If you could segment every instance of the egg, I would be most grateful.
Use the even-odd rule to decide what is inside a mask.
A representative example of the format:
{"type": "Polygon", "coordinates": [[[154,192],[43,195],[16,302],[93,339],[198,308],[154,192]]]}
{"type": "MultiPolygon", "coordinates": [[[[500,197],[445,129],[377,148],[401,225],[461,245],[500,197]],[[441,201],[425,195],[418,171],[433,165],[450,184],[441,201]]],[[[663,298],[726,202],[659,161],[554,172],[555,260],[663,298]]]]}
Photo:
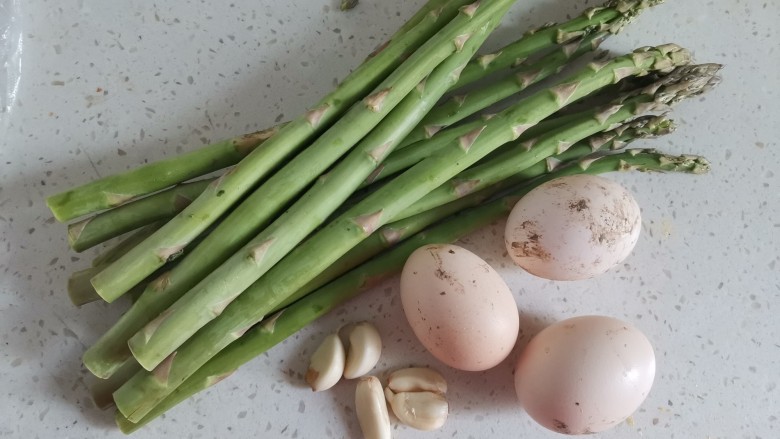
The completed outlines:
{"type": "Polygon", "coordinates": [[[631,193],[619,184],[599,176],[580,174],[554,179],[535,188],[517,202],[509,215],[505,231],[505,242],[508,253],[515,263],[533,275],[552,280],[578,280],[590,278],[605,272],[627,258],[638,241],[641,228],[640,208],[631,193]]]}
{"type": "Polygon", "coordinates": [[[564,434],[587,434],[607,430],[628,418],[648,396],[654,380],[656,363],[653,349],[649,341],[638,329],[618,319],[602,316],[581,316],[561,321],[544,329],[530,341],[517,360],[515,371],[515,389],[525,411],[537,422],[548,429],[564,434]]]}
{"type": "Polygon", "coordinates": [[[519,328],[519,315],[516,303],[510,290],[498,273],[482,259],[466,249],[453,245],[426,245],[413,252],[404,265],[401,276],[400,293],[404,313],[414,333],[424,347],[438,360],[451,367],[467,371],[481,371],[494,367],[509,355],[517,339],[519,328]]]}

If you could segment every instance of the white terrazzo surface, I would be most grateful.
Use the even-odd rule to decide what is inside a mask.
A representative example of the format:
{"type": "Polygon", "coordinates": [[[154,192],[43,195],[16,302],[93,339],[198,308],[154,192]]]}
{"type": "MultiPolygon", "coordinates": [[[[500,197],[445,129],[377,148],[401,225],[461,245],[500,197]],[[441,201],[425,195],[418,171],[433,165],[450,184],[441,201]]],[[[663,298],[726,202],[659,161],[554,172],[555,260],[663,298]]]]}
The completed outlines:
{"type": "MultiPolygon", "coordinates": [[[[338,12],[335,0],[115,2],[84,0],[0,2],[0,14],[13,14],[21,28],[23,53],[11,66],[22,65],[16,99],[4,99],[0,117],[0,436],[18,438],[98,438],[123,436],[113,427],[112,413],[93,409],[88,392],[90,377],[79,361],[82,353],[120,313],[124,304],[71,307],[64,288],[68,273],[88,266],[93,250],[80,255],[68,251],[64,226],[55,222],[43,203],[44,197],[65,188],[230,136],[265,127],[299,113],[326,92],[421,4],[421,0],[363,0],[353,13],[338,12]]],[[[780,292],[780,186],[779,147],[780,89],[780,3],[773,0],[667,1],[604,46],[616,51],[673,41],[693,49],[698,60],[725,63],[722,85],[700,101],[684,103],[674,114],[681,127],[676,133],[651,144],[673,153],[705,154],[714,164],[710,175],[614,175],[634,192],[643,210],[643,233],[634,253],[622,266],[595,280],[559,284],[534,278],[514,268],[503,252],[500,223],[463,241],[504,275],[516,296],[522,317],[521,346],[545,324],[571,316],[598,313],[630,320],[653,341],[659,362],[656,382],[649,399],[631,419],[599,438],[780,438],[780,292]]],[[[463,373],[441,366],[416,343],[402,315],[394,279],[354,300],[245,366],[231,378],[176,408],[134,436],[183,438],[252,437],[285,438],[360,437],[353,407],[354,382],[343,382],[331,391],[314,394],[301,384],[308,357],[323,336],[345,322],[370,319],[379,327],[387,344],[377,373],[412,364],[437,366],[450,382],[451,417],[441,432],[421,433],[398,425],[395,438],[558,437],[535,425],[519,407],[512,388],[511,360],[485,373],[463,373]]],[[[495,47],[528,27],[574,14],[589,2],[558,0],[519,2],[489,44],[495,47]]],[[[0,71],[0,93],[7,89],[5,71],[0,71]]]]}

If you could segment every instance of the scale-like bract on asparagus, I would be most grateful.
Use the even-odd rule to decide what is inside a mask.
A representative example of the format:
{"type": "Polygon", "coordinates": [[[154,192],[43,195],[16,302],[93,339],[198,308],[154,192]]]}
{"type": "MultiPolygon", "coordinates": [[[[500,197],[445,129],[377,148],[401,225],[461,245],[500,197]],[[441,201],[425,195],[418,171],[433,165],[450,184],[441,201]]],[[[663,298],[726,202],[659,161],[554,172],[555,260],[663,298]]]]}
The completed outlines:
{"type": "Polygon", "coordinates": [[[114,394],[117,406],[131,421],[141,419],[156,404],[207,361],[245,332],[290,295],[327,268],[334,261],[414,202],[502,145],[515,139],[524,131],[568,104],[631,75],[643,75],[653,71],[669,71],[690,61],[690,53],[675,45],[664,45],[656,48],[649,48],[599,64],[594,63],[550,88],[538,91],[510,109],[485,122],[483,126],[459,139],[416,165],[361,201],[338,218],[314,234],[277,264],[245,292],[233,300],[219,316],[195,334],[152,371],[138,373],[114,394]]]}
{"type": "Polygon", "coordinates": [[[425,57],[418,57],[418,66],[403,62],[408,67],[396,69],[398,58],[404,58],[409,50],[421,45],[430,47],[429,42],[421,43],[458,11],[452,7],[463,2],[451,0],[435,11],[429,13],[417,24],[363,64],[332,92],[311,110],[283,127],[278,133],[266,141],[264,147],[253,151],[229,172],[217,179],[183,211],[145,241],[130,251],[92,280],[97,292],[108,301],[113,301],[147,276],[206,229],[275,168],[283,160],[309,142],[323,129],[336,122],[316,140],[323,147],[309,146],[302,153],[313,151],[309,161],[295,160],[294,173],[289,165],[273,175],[280,184],[262,198],[262,205],[281,207],[317,177],[319,169],[334,161],[372,128],[436,65],[449,55],[455,49],[433,51],[428,50],[425,57]],[[375,78],[384,79],[372,95],[366,96],[376,83],[375,78]],[[364,100],[364,105],[350,106],[360,98],[364,100]]]}
{"type": "MultiPolygon", "coordinates": [[[[430,45],[455,46],[459,51],[442,63],[415,89],[345,158],[274,222],[163,313],[161,317],[151,322],[127,342],[135,357],[148,371],[157,366],[194,332],[216,316],[239,294],[261,276],[318,226],[322,224],[352,193],[359,185],[422,118],[456,80],[459,72],[494,27],[513,0],[496,0],[478,8],[466,9],[431,40],[430,45]]],[[[427,56],[427,44],[406,61],[415,66],[421,65],[419,58],[427,56]]]]}
{"type": "Polygon", "coordinates": [[[607,172],[632,170],[701,173],[708,171],[709,166],[703,158],[692,156],[670,156],[649,150],[633,150],[627,152],[593,159],[563,168],[544,179],[532,182],[495,201],[469,210],[429,229],[419,232],[392,249],[365,263],[275,314],[265,322],[254,327],[210,360],[146,415],[135,422],[130,421],[118,410],[116,414],[116,422],[123,432],[130,433],[139,429],[187,398],[220,382],[230,376],[237,368],[261,354],[354,296],[399,271],[410,254],[424,244],[452,242],[506,215],[519,197],[541,183],[560,176],[579,173],[598,174],[607,172]]]}

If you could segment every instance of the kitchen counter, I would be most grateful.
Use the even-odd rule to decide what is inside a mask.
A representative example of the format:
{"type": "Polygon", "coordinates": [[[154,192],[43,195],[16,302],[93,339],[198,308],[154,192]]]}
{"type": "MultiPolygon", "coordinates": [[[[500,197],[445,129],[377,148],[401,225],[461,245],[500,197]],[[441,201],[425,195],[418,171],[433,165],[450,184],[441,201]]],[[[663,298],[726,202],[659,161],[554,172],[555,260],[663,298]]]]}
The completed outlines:
{"type": "MultiPolygon", "coordinates": [[[[633,253],[623,264],[595,279],[573,283],[540,280],[513,266],[503,247],[501,222],[471,235],[459,243],[483,257],[505,278],[516,297],[521,317],[521,335],[515,352],[498,367],[481,373],[458,372],[437,362],[416,341],[402,314],[396,277],[364,293],[247,364],[228,379],[190,399],[133,435],[138,438],[268,437],[281,438],[361,437],[354,410],[354,382],[344,380],[328,392],[312,393],[303,381],[309,357],[324,335],[351,321],[372,320],[386,342],[376,375],[407,365],[427,365],[439,369],[449,382],[450,417],[442,430],[423,433],[394,423],[396,438],[557,438],[524,414],[514,394],[512,370],[518,349],[547,324],[576,315],[605,314],[631,322],[646,334],[656,348],[657,374],[651,394],[634,416],[599,438],[780,438],[780,259],[780,123],[780,33],[780,3],[772,1],[669,1],[647,12],[602,47],[618,54],[640,46],[674,42],[691,49],[697,61],[723,63],[722,83],[705,96],[681,104],[671,115],[680,126],[672,135],[635,144],[677,154],[701,154],[710,160],[713,170],[705,175],[619,173],[609,176],[631,189],[643,211],[642,235],[633,253]]],[[[71,305],[65,289],[69,273],[88,267],[96,249],[77,254],[68,249],[65,226],[56,222],[44,203],[45,197],[73,186],[239,134],[267,127],[298,115],[327,92],[422,4],[421,0],[362,0],[354,11],[341,12],[335,0],[193,2],[0,0],[0,25],[14,21],[0,44],[0,58],[8,61],[0,74],[0,275],[0,438],[123,438],[113,423],[113,412],[94,409],[88,390],[93,379],[79,361],[82,354],[121,313],[128,303],[71,305]],[[16,55],[1,52],[21,47],[16,55]]],[[[497,48],[530,27],[577,14],[587,2],[533,0],[518,2],[486,45],[497,48]]]]}

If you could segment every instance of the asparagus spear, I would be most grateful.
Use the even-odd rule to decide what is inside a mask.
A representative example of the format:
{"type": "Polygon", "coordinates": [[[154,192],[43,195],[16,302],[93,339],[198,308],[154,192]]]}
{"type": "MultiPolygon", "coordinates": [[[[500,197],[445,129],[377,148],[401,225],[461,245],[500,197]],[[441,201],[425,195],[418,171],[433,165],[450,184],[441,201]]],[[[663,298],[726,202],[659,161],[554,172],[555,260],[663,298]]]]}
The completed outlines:
{"type": "Polygon", "coordinates": [[[159,220],[167,220],[182,210],[195,198],[204,191],[212,180],[202,180],[179,185],[171,189],[131,202],[68,226],[68,238],[69,244],[73,250],[80,252],[120,235],[159,220]]]}
{"type": "MultiPolygon", "coordinates": [[[[342,257],[335,263],[281,304],[273,311],[276,312],[315,291],[378,254],[420,232],[425,228],[441,220],[483,203],[505,187],[493,186],[488,189],[465,196],[458,200],[436,208],[431,211],[385,225],[342,257]]],[[[671,133],[674,127],[671,121],[663,117],[644,117],[611,131],[598,134],[577,144],[563,153],[550,158],[557,163],[567,163],[571,160],[580,160],[594,151],[621,149],[634,140],[671,133]]],[[[92,388],[93,398],[100,409],[113,404],[111,394],[141,368],[133,359],[128,359],[122,367],[107,380],[101,380],[100,384],[92,388]]],[[[522,192],[544,182],[561,175],[553,173],[547,177],[539,177],[561,168],[559,164],[553,167],[543,161],[517,174],[514,179],[523,182],[522,192]]],[[[628,155],[627,159],[632,160],[634,155],[628,155]]],[[[255,332],[251,332],[243,337],[251,336],[255,332]]],[[[519,196],[519,192],[514,192],[513,196],[519,196]]],[[[233,349],[233,343],[226,350],[233,349]]]]}
{"type": "MultiPolygon", "coordinates": [[[[264,148],[256,149],[228,173],[216,180],[185,209],[154,234],[95,277],[92,282],[100,296],[110,302],[120,296],[164,263],[169,255],[176,252],[200,234],[267,175],[283,160],[309,142],[323,128],[338,120],[311,145],[272,177],[274,183],[269,191],[261,191],[261,202],[268,218],[311,182],[325,169],[364,136],[433,68],[456,49],[453,45],[433,45],[427,41],[386,78],[387,70],[396,67],[396,59],[418,44],[422,36],[427,37],[443,22],[449,21],[463,2],[459,0],[450,0],[435,12],[427,14],[419,23],[357,69],[333,92],[325,98],[313,109],[288,124],[266,142],[264,148]],[[376,78],[385,78],[373,93],[363,99],[363,104],[353,106],[341,117],[342,113],[359,97],[366,96],[367,92],[376,82],[376,78]]],[[[449,33],[458,27],[449,27],[449,33]]]]}
{"type": "MultiPolygon", "coordinates": [[[[281,216],[156,319],[148,324],[127,342],[133,355],[146,370],[154,368],[201,326],[217,316],[240,293],[260,277],[310,233],[324,222],[330,214],[350,196],[358,186],[422,118],[457,79],[457,74],[481,45],[514,0],[496,0],[489,3],[467,9],[431,40],[432,46],[459,46],[459,51],[443,62],[386,117],[354,150],[281,216]],[[196,322],[192,315],[200,315],[196,322]]],[[[410,61],[419,66],[414,54],[410,61]]]]}
{"type": "MultiPolygon", "coordinates": [[[[675,45],[664,45],[656,48],[645,48],[602,64],[592,64],[554,86],[538,92],[484,123],[483,127],[459,139],[413,167],[370,195],[341,216],[316,233],[284,258],[255,283],[250,294],[241,294],[222,310],[224,303],[210,302],[204,309],[212,310],[219,306],[222,313],[172,353],[152,371],[138,373],[114,394],[117,407],[132,421],[138,421],[155,405],[214,355],[235,340],[281,302],[324,270],[333,262],[404,209],[426,194],[503,144],[515,139],[525,130],[569,103],[573,102],[629,75],[642,75],[655,70],[670,70],[689,61],[689,53],[675,45]]],[[[181,320],[187,326],[198,327],[213,316],[200,314],[181,320]]],[[[215,292],[233,289],[227,277],[215,292]]],[[[251,258],[255,252],[242,253],[240,259],[251,258]]]]}
{"type": "MultiPolygon", "coordinates": [[[[129,338],[172,304],[241,247],[252,236],[262,230],[264,223],[257,215],[265,214],[266,219],[270,216],[266,210],[267,198],[263,197],[263,192],[257,191],[223,221],[215,231],[207,236],[201,244],[174,270],[166,274],[148,287],[147,291],[121,319],[93,346],[84,355],[84,364],[97,376],[105,377],[110,375],[125,359],[128,352],[125,346],[129,338]]],[[[282,180],[278,182],[273,177],[266,185],[275,184],[285,186],[292,185],[282,180]]],[[[309,161],[310,165],[323,164],[315,158],[309,161]]],[[[448,33],[459,35],[460,31],[449,30],[448,33]]],[[[287,180],[296,178],[295,174],[289,176],[287,180]]],[[[438,84],[444,84],[453,81],[444,81],[438,84]]],[[[396,138],[400,139],[404,136],[399,134],[396,138]]],[[[417,59],[413,55],[412,64],[417,59]]],[[[384,140],[376,145],[385,144],[384,140]]],[[[397,112],[403,115],[403,110],[397,112]]]]}
{"type": "Polygon", "coordinates": [[[664,109],[684,99],[702,94],[718,81],[716,74],[722,66],[715,64],[682,66],[650,85],[620,98],[610,105],[594,109],[579,120],[572,122],[549,133],[507,150],[488,161],[464,172],[434,190],[399,214],[395,219],[401,219],[421,213],[459,198],[469,193],[483,189],[502,181],[521,170],[555,153],[564,151],[580,140],[604,130],[615,124],[620,124],[632,117],[658,109],[664,109]]]}
{"type": "MultiPolygon", "coordinates": [[[[284,126],[280,125],[269,129],[227,139],[189,153],[143,166],[127,172],[100,179],[49,197],[47,203],[57,219],[64,221],[120,205],[130,200],[197,177],[234,165],[284,126]]],[[[601,7],[588,10],[584,15],[557,27],[552,25],[527,33],[532,39],[524,38],[492,54],[481,56],[467,67],[457,87],[469,84],[502,68],[515,64],[517,60],[526,57],[559,41],[597,29],[607,28],[614,34],[645,8],[660,3],[662,0],[642,1],[619,1],[611,0],[601,7]]],[[[448,0],[431,0],[390,39],[395,40],[409,31],[428,13],[441,7],[448,0]]],[[[418,39],[417,44],[424,40],[418,39]]]]}
{"type": "MultiPolygon", "coordinates": [[[[92,260],[92,267],[75,272],[69,277],[67,287],[69,298],[74,305],[79,306],[96,301],[101,299],[90,283],[90,279],[109,264],[117,259],[128,250],[153,233],[153,231],[160,227],[163,223],[155,223],[141,229],[116,245],[108,249],[92,260]]],[[[140,293],[139,289],[133,289],[130,293],[134,301],[140,293]]]]}
{"type": "Polygon", "coordinates": [[[105,177],[48,197],[46,203],[58,221],[63,222],[85,215],[122,205],[140,196],[152,193],[165,188],[233,165],[243,158],[278,131],[277,126],[269,129],[243,135],[220,141],[203,148],[171,158],[155,162],[126,172],[105,177]]]}
{"type": "Polygon", "coordinates": [[[385,225],[349,251],[303,287],[276,307],[273,311],[277,311],[327,283],[393,245],[419,232],[434,223],[466,209],[480,204],[509,187],[527,183],[533,179],[546,179],[544,175],[550,173],[571,161],[579,160],[597,151],[621,149],[635,140],[667,134],[673,131],[674,126],[671,120],[657,116],[642,117],[609,131],[597,134],[577,143],[566,151],[547,158],[513,175],[500,184],[495,184],[485,189],[462,196],[451,202],[437,206],[427,211],[385,225]]]}
{"type": "MultiPolygon", "coordinates": [[[[604,32],[587,35],[570,42],[533,63],[525,64],[511,76],[484,87],[467,95],[455,96],[432,110],[404,140],[398,147],[403,147],[414,143],[416,148],[422,147],[423,141],[442,128],[461,120],[503,99],[508,97],[557,72],[568,62],[597,48],[610,33],[604,32]]],[[[179,185],[147,197],[126,204],[69,226],[69,242],[72,248],[79,252],[126,232],[160,219],[169,219],[182,210],[198,195],[204,191],[211,179],[179,185]]],[[[395,160],[396,153],[389,155],[387,165],[393,172],[409,167],[408,151],[402,160],[395,160]]]]}
{"type": "MultiPolygon", "coordinates": [[[[119,205],[137,196],[151,193],[164,188],[232,165],[255,151],[257,146],[276,134],[280,127],[270,129],[222,141],[181,156],[147,165],[128,172],[100,179],[49,198],[46,203],[59,221],[66,221],[87,214],[119,205]]],[[[315,110],[295,120],[279,141],[275,141],[274,145],[285,142],[292,145],[287,147],[273,146],[280,149],[267,159],[276,158],[276,154],[285,156],[322,128],[326,127],[353,103],[364,96],[401,63],[403,58],[424,42],[446,22],[446,16],[468,1],[446,0],[430,0],[396,32],[384,46],[344,80],[341,86],[315,106],[315,110]],[[431,20],[431,13],[443,13],[444,20],[431,20]],[[307,121],[308,116],[316,116],[320,120],[307,121]]]]}
{"type": "MultiPolygon", "coordinates": [[[[484,121],[496,115],[484,115],[481,120],[476,120],[450,127],[439,132],[430,138],[419,141],[414,144],[402,149],[394,151],[366,180],[362,186],[367,186],[376,182],[394,175],[409,168],[424,159],[432,155],[441,148],[483,125],[484,121]]],[[[550,131],[580,117],[581,113],[545,119],[521,134],[517,141],[524,141],[550,131]]]]}
{"type": "Polygon", "coordinates": [[[437,225],[416,234],[392,249],[363,264],[314,292],[293,303],[264,322],[252,328],[209,361],[146,415],[135,422],[130,421],[118,410],[116,414],[117,424],[124,433],[132,433],[189,397],[225,379],[239,367],[277,344],[323,315],[331,311],[344,302],[399,271],[410,254],[421,246],[433,243],[452,242],[503,217],[510,211],[517,199],[543,181],[565,175],[580,173],[598,174],[607,172],[628,170],[703,173],[709,169],[709,164],[703,158],[692,156],[671,156],[647,150],[633,150],[628,152],[605,156],[592,160],[588,159],[569,167],[561,168],[543,180],[534,180],[503,197],[488,204],[468,210],[437,225]]]}
{"type": "Polygon", "coordinates": [[[152,234],[164,224],[164,221],[160,221],[148,225],[141,228],[127,237],[123,239],[117,244],[102,251],[92,260],[92,266],[98,266],[106,263],[115,261],[121,255],[125,253],[131,248],[137,245],[152,234]]]}
{"type": "Polygon", "coordinates": [[[596,50],[599,46],[610,34],[606,32],[598,32],[578,38],[563,45],[534,62],[525,64],[510,76],[486,85],[467,94],[462,94],[451,97],[447,101],[433,109],[421,122],[404,140],[398,148],[401,148],[432,136],[443,128],[461,120],[525,89],[529,86],[557,73],[569,62],[589,52],[596,50]]]}

